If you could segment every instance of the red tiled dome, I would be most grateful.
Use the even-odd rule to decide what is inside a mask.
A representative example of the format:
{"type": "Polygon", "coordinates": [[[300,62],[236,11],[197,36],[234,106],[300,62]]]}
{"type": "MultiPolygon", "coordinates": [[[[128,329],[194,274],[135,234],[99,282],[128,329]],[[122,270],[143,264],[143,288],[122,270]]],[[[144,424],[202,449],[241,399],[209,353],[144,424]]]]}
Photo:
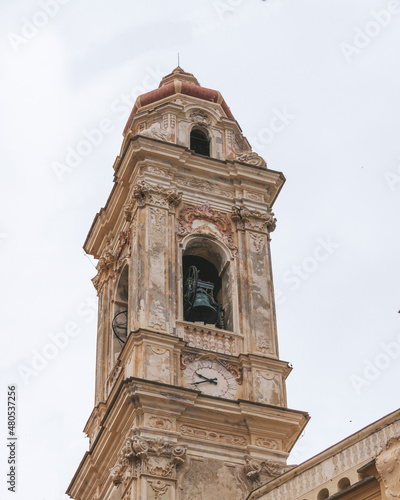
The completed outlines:
{"type": "Polygon", "coordinates": [[[125,127],[124,134],[131,124],[133,117],[141,107],[151,104],[175,94],[182,94],[198,98],[206,101],[219,103],[224,111],[227,117],[233,120],[235,119],[223,98],[220,92],[200,86],[193,74],[185,72],[178,66],[173,72],[165,76],[161,81],[159,88],[142,95],[138,97],[125,127]]]}

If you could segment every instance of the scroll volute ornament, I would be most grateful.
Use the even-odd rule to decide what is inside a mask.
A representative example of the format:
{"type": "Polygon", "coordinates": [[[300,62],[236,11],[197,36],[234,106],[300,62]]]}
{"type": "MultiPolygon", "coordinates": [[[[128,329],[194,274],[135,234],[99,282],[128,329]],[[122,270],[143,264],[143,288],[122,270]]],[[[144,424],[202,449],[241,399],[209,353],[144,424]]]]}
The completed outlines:
{"type": "Polygon", "coordinates": [[[247,151],[247,152],[238,155],[237,158],[240,162],[248,163],[249,164],[264,168],[268,168],[267,167],[265,160],[260,156],[256,153],[251,151],[247,151]]]}

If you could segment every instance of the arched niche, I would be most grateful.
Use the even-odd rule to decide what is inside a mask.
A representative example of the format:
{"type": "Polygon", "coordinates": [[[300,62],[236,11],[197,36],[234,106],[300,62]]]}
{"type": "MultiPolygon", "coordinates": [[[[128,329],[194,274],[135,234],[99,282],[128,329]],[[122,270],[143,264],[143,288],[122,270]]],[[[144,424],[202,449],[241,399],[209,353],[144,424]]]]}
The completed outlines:
{"type": "Polygon", "coordinates": [[[191,128],[190,134],[190,139],[189,148],[194,152],[201,155],[209,157],[211,154],[211,144],[210,137],[209,133],[206,128],[201,126],[196,125],[191,128]]]}
{"type": "Polygon", "coordinates": [[[317,497],[317,500],[324,500],[328,499],[329,495],[329,490],[327,488],[323,488],[325,489],[320,490],[317,497]]]}
{"type": "Polygon", "coordinates": [[[345,477],[343,478],[341,478],[338,483],[338,491],[341,491],[346,489],[350,487],[351,486],[351,482],[350,482],[349,478],[345,477]]]}
{"type": "Polygon", "coordinates": [[[117,284],[113,301],[112,316],[112,345],[113,361],[116,361],[127,339],[128,333],[128,315],[129,293],[129,266],[125,264],[117,279],[117,284]]]}
{"type": "MultiPolygon", "coordinates": [[[[214,285],[213,290],[213,298],[217,303],[222,305],[223,315],[221,328],[227,330],[233,331],[234,327],[233,312],[233,285],[232,270],[230,265],[231,259],[230,253],[226,246],[215,237],[209,235],[195,234],[190,234],[182,242],[182,288],[185,286],[184,279],[190,266],[195,266],[199,272],[199,279],[206,282],[210,282],[214,285]]],[[[185,319],[183,308],[183,319],[185,319]]]]}

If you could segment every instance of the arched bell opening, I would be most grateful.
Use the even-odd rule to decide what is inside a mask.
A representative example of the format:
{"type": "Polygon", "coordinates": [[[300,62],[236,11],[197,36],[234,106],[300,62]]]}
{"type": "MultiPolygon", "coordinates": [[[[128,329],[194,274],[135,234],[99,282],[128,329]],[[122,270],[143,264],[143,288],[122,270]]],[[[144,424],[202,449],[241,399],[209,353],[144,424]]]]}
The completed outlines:
{"type": "Polygon", "coordinates": [[[210,141],[208,135],[205,130],[198,127],[194,127],[191,131],[190,136],[190,149],[196,153],[205,156],[210,156],[210,141]]]}
{"type": "Polygon", "coordinates": [[[129,291],[129,268],[127,264],[120,274],[115,293],[112,321],[112,349],[114,362],[116,361],[120,353],[126,342],[128,335],[128,313],[129,291]]]}
{"type": "Polygon", "coordinates": [[[233,330],[232,305],[232,286],[229,265],[229,258],[225,250],[213,239],[203,236],[193,236],[187,243],[182,255],[183,297],[183,317],[184,321],[200,322],[212,325],[227,330],[233,330]]]}

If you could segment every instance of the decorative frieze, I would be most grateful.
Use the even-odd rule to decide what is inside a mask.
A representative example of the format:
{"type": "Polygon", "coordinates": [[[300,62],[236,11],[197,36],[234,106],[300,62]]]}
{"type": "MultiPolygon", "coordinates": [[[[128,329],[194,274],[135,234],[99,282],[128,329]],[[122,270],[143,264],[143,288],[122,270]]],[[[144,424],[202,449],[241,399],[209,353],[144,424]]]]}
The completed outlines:
{"type": "Polygon", "coordinates": [[[193,178],[195,177],[188,178],[181,176],[177,176],[175,180],[179,184],[191,188],[205,192],[210,193],[227,198],[233,199],[234,193],[225,189],[223,189],[214,182],[207,181],[209,180],[193,178]]]}
{"type": "Polygon", "coordinates": [[[246,439],[242,436],[229,434],[221,433],[187,425],[181,425],[179,429],[182,435],[188,436],[200,439],[200,440],[204,439],[209,440],[216,442],[227,444],[242,446],[246,446],[248,444],[246,439]]]}
{"type": "Polygon", "coordinates": [[[150,427],[165,430],[171,430],[173,425],[172,421],[169,419],[157,416],[152,416],[148,417],[148,424],[150,427]]]}
{"type": "Polygon", "coordinates": [[[256,210],[251,210],[243,205],[236,205],[232,207],[232,218],[236,223],[238,229],[248,229],[256,231],[268,232],[269,233],[275,230],[276,224],[276,219],[273,212],[269,209],[264,213],[260,211],[256,210]]]}
{"type": "Polygon", "coordinates": [[[274,440],[260,437],[258,438],[257,438],[255,442],[256,446],[263,447],[261,448],[266,448],[274,450],[276,450],[280,449],[280,446],[278,442],[274,440]]]}
{"type": "Polygon", "coordinates": [[[185,208],[180,214],[178,222],[177,237],[178,241],[182,240],[184,237],[192,231],[193,220],[200,219],[209,222],[215,225],[223,240],[231,251],[232,256],[236,256],[238,251],[237,247],[234,245],[231,225],[227,216],[211,208],[208,203],[200,206],[190,207],[185,208]]]}
{"type": "Polygon", "coordinates": [[[147,165],[142,171],[148,172],[150,174],[165,178],[171,178],[171,176],[168,171],[167,171],[156,166],[151,165],[147,165]]]}
{"type": "Polygon", "coordinates": [[[243,197],[250,200],[258,202],[264,203],[265,199],[264,200],[264,195],[261,193],[252,192],[244,190],[243,193],[243,197]]]}

